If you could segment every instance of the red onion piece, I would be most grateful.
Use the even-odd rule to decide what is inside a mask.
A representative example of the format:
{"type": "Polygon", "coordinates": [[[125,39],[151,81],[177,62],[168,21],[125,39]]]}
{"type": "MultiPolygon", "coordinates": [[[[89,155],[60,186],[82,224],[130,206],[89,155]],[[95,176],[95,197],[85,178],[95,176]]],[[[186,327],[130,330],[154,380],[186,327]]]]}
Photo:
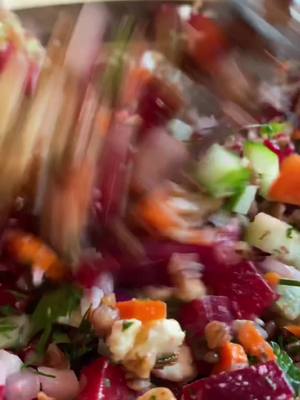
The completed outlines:
{"type": "Polygon", "coordinates": [[[49,397],[53,397],[57,400],[72,400],[78,397],[79,391],[79,383],[75,374],[72,370],[60,370],[52,368],[45,367],[41,367],[37,369],[39,372],[49,376],[40,375],[41,388],[49,397]]]}
{"type": "Polygon", "coordinates": [[[270,256],[263,259],[265,260],[260,263],[259,262],[259,267],[265,272],[275,272],[279,274],[281,276],[285,278],[288,278],[300,281],[300,271],[293,267],[285,264],[277,260],[270,256]]]}
{"type": "Polygon", "coordinates": [[[14,354],[11,353],[5,350],[0,350],[0,385],[4,385],[6,381],[7,377],[20,371],[20,370],[22,366],[22,362],[20,358],[14,354]]]}
{"type": "Polygon", "coordinates": [[[5,390],[5,396],[6,400],[31,400],[37,397],[37,395],[40,389],[40,382],[39,375],[28,370],[28,371],[17,372],[17,373],[11,375],[7,378],[5,390]]]}

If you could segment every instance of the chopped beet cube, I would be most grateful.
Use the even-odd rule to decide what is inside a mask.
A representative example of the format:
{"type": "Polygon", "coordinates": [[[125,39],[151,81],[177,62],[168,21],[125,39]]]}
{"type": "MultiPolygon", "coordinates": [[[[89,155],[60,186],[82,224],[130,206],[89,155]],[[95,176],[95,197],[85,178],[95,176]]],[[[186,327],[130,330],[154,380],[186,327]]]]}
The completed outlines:
{"type": "Polygon", "coordinates": [[[269,307],[273,304],[277,297],[275,293],[272,289],[258,272],[252,262],[244,261],[234,265],[216,264],[206,264],[206,268],[204,272],[204,278],[207,284],[213,289],[214,293],[223,296],[227,296],[231,301],[237,318],[246,319],[251,319],[261,315],[269,307]]]}
{"type": "Polygon", "coordinates": [[[91,364],[83,370],[81,378],[83,389],[79,396],[79,400],[119,400],[131,400],[135,398],[129,388],[127,387],[123,371],[119,366],[113,365],[105,358],[101,358],[91,364]]]}
{"type": "Polygon", "coordinates": [[[276,362],[270,362],[260,365],[246,368],[227,373],[223,373],[199,380],[184,387],[183,392],[183,400],[273,400],[289,400],[293,399],[293,390],[286,380],[282,371],[279,367],[276,362]]]}
{"type": "Polygon", "coordinates": [[[224,322],[229,324],[233,321],[233,317],[231,311],[231,305],[230,301],[227,297],[221,296],[207,296],[200,300],[195,300],[188,304],[183,307],[181,314],[181,323],[183,327],[190,335],[194,336],[196,335],[201,337],[204,333],[204,329],[207,324],[212,321],[217,321],[224,322]]]}
{"type": "Polygon", "coordinates": [[[187,304],[181,309],[180,320],[182,327],[186,330],[187,336],[187,341],[191,348],[197,367],[198,373],[205,376],[211,372],[211,365],[202,360],[199,356],[201,353],[201,349],[205,326],[211,321],[217,321],[224,322],[229,325],[233,322],[233,317],[231,311],[231,302],[227,297],[221,296],[207,296],[200,300],[195,300],[187,304]]]}

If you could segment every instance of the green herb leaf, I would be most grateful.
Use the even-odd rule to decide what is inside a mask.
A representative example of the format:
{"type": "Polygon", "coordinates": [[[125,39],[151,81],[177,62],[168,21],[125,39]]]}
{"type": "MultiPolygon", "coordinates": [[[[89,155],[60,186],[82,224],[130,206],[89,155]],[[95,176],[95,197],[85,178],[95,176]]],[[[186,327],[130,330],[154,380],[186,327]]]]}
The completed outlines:
{"type": "Polygon", "coordinates": [[[176,364],[178,360],[178,354],[174,353],[168,353],[170,354],[165,354],[159,357],[156,361],[154,368],[156,369],[160,369],[166,367],[164,366],[168,366],[176,364]]]}
{"type": "Polygon", "coordinates": [[[71,342],[69,337],[66,333],[60,332],[55,331],[52,336],[52,339],[53,343],[58,344],[64,344],[69,343],[71,342]]]}
{"type": "Polygon", "coordinates": [[[289,227],[286,232],[286,236],[287,238],[292,239],[293,237],[294,228],[293,227],[289,227]]]}
{"type": "Polygon", "coordinates": [[[35,373],[37,375],[46,377],[51,378],[56,378],[56,376],[51,374],[48,374],[38,370],[36,370],[35,373]]]}
{"type": "Polygon", "coordinates": [[[41,299],[33,313],[32,318],[32,334],[34,335],[43,330],[47,328],[57,321],[59,317],[67,317],[79,306],[81,297],[81,290],[74,286],[70,285],[66,285],[62,287],[44,295],[41,299]]]}
{"type": "Polygon", "coordinates": [[[279,284],[282,285],[287,286],[300,287],[300,281],[287,279],[280,279],[279,284]]]}
{"type": "Polygon", "coordinates": [[[5,305],[0,307],[0,314],[3,316],[8,316],[16,314],[16,309],[13,307],[9,305],[5,305]]]}
{"type": "Polygon", "coordinates": [[[125,331],[130,328],[133,324],[133,322],[129,321],[124,321],[122,327],[122,331],[125,331]]]}
{"type": "Polygon", "coordinates": [[[292,386],[296,393],[296,395],[300,395],[300,369],[296,366],[294,365],[293,361],[290,357],[285,350],[284,350],[275,342],[271,342],[272,347],[276,356],[277,356],[277,362],[280,367],[284,372],[285,373],[288,380],[292,386]]]}
{"type": "Polygon", "coordinates": [[[274,122],[272,123],[266,124],[261,127],[260,132],[261,136],[269,138],[273,138],[282,133],[287,129],[287,124],[283,122],[274,122]]]}
{"type": "Polygon", "coordinates": [[[44,353],[52,331],[53,324],[56,323],[59,317],[68,317],[73,311],[79,307],[81,295],[81,291],[77,287],[70,285],[66,285],[62,287],[44,295],[38,304],[31,318],[32,326],[31,334],[33,338],[37,333],[42,332],[42,333],[37,346],[37,351],[40,357],[44,353]]]}
{"type": "Polygon", "coordinates": [[[16,325],[9,322],[10,321],[4,322],[6,321],[0,321],[0,333],[6,333],[14,330],[18,327],[16,325]]]}
{"type": "Polygon", "coordinates": [[[19,291],[13,290],[9,290],[7,291],[16,297],[16,299],[22,300],[27,299],[28,295],[25,294],[19,291]]]}
{"type": "Polygon", "coordinates": [[[22,365],[21,370],[25,370],[30,369],[30,373],[31,372],[36,375],[43,376],[51,378],[56,378],[56,376],[54,375],[45,373],[36,369],[33,369],[31,365],[32,364],[28,364],[26,363],[22,365]]]}

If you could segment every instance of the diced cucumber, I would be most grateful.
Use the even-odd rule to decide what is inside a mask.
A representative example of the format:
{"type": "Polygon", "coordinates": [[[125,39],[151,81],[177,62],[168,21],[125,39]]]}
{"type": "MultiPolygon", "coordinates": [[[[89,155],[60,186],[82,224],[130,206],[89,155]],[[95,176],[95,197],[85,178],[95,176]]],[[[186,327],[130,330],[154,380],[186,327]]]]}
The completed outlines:
{"type": "Polygon", "coordinates": [[[259,177],[260,179],[260,191],[263,196],[267,197],[268,192],[272,184],[277,178],[279,175],[279,160],[277,155],[261,143],[253,142],[246,142],[244,146],[244,154],[246,158],[250,161],[250,166],[259,177]]]}
{"type": "Polygon", "coordinates": [[[251,245],[258,248],[263,251],[274,255],[279,259],[300,269],[300,234],[290,225],[265,213],[258,213],[255,218],[254,221],[249,224],[246,235],[246,241],[251,245]]]}
{"type": "Polygon", "coordinates": [[[12,316],[0,318],[0,349],[7,348],[20,347],[26,345],[29,337],[29,333],[30,329],[28,317],[25,315],[18,316],[12,316]]]}
{"type": "Polygon", "coordinates": [[[230,196],[239,192],[246,186],[250,178],[250,172],[242,164],[242,160],[235,154],[229,151],[223,147],[217,144],[210,147],[206,155],[200,160],[197,171],[197,176],[201,184],[205,186],[209,193],[215,197],[225,197],[230,196]]]}
{"type": "Polygon", "coordinates": [[[258,188],[258,186],[252,185],[247,185],[242,192],[238,194],[232,199],[231,206],[232,211],[237,213],[246,215],[248,213],[251,206],[255,198],[258,188]]]}
{"type": "Polygon", "coordinates": [[[260,134],[262,137],[269,138],[273,138],[277,136],[282,133],[283,133],[289,129],[288,123],[284,122],[270,122],[272,123],[262,125],[262,126],[260,130],[260,134]]]}
{"type": "Polygon", "coordinates": [[[297,319],[300,315],[300,287],[293,287],[289,286],[279,285],[277,291],[280,297],[276,303],[282,316],[289,320],[293,320],[297,319]]]}

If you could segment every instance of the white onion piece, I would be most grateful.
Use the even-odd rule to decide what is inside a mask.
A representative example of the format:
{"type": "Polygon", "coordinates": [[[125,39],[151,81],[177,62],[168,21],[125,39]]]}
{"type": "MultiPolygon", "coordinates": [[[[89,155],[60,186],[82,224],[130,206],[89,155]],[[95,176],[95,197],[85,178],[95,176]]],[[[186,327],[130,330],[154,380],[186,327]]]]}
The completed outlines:
{"type": "Polygon", "coordinates": [[[285,264],[277,260],[270,256],[267,256],[259,265],[263,271],[268,272],[275,272],[281,276],[285,278],[288,278],[296,280],[300,280],[300,271],[293,267],[285,264]]]}
{"type": "Polygon", "coordinates": [[[37,395],[40,389],[40,380],[37,374],[30,371],[22,371],[11,375],[7,378],[5,392],[5,396],[6,400],[31,400],[37,397],[37,395]]]}
{"type": "Polygon", "coordinates": [[[39,367],[38,371],[42,373],[51,376],[46,376],[40,375],[41,388],[49,397],[53,397],[57,400],[72,400],[78,397],[79,389],[79,383],[77,378],[75,374],[72,370],[60,370],[52,368],[44,367],[39,367]]]}
{"type": "Polygon", "coordinates": [[[80,307],[81,315],[84,316],[89,309],[94,310],[99,307],[103,298],[104,294],[103,290],[95,286],[94,286],[90,289],[86,289],[84,295],[81,300],[80,307]]]}
{"type": "Polygon", "coordinates": [[[20,358],[17,356],[9,352],[4,350],[0,350],[0,386],[5,385],[6,380],[8,376],[17,372],[19,372],[23,364],[20,358]]]}
{"type": "MultiPolygon", "coordinates": [[[[100,274],[98,278],[96,279],[95,286],[96,287],[102,290],[105,295],[111,294],[114,290],[114,282],[112,274],[111,274],[107,272],[102,272],[104,273],[100,274]]],[[[94,295],[97,296],[96,292],[95,291],[94,295]]]]}

